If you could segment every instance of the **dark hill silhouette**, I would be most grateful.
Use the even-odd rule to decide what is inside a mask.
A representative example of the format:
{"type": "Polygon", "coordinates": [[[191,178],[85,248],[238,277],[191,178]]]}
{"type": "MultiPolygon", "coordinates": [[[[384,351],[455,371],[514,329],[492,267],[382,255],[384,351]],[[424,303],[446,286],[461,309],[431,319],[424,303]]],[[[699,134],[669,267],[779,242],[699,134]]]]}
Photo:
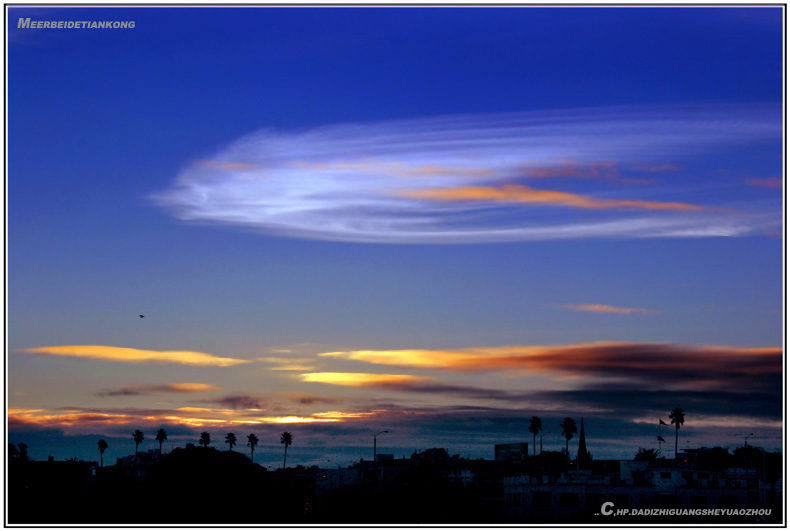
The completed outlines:
{"type": "Polygon", "coordinates": [[[16,523],[131,523],[304,523],[311,500],[312,487],[311,480],[302,476],[271,474],[239,452],[222,451],[212,448],[176,448],[145,470],[135,467],[104,467],[92,475],[89,463],[59,463],[35,462],[26,470],[11,470],[12,475],[18,479],[11,494],[13,507],[9,521],[16,523]],[[52,489],[51,484],[53,472],[68,482],[68,488],[52,489]]]}
{"type": "Polygon", "coordinates": [[[222,451],[212,448],[194,447],[174,450],[160,462],[152,466],[142,486],[151,499],[166,500],[165,504],[150,511],[147,520],[165,523],[221,523],[300,522],[303,518],[305,498],[308,492],[304,481],[269,473],[262,467],[253,463],[244,455],[238,452],[222,451]]]}

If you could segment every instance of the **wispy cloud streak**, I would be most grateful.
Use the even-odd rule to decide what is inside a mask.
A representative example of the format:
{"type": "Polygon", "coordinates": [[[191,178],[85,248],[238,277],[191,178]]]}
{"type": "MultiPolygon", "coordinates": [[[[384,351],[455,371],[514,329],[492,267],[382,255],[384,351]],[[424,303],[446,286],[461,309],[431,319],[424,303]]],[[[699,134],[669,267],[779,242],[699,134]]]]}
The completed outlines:
{"type": "Polygon", "coordinates": [[[560,308],[565,309],[584,312],[594,313],[627,315],[636,314],[646,315],[651,314],[661,313],[660,311],[641,308],[632,308],[616,307],[600,304],[564,304],[559,306],[560,308]]]}
{"type": "Polygon", "coordinates": [[[684,198],[687,182],[667,183],[660,192],[613,189],[605,187],[609,175],[627,182],[629,168],[678,168],[678,163],[696,155],[722,152],[732,147],[782,141],[781,109],[768,105],[722,105],[718,106],[632,107],[446,117],[382,123],[327,126],[301,132],[260,131],[239,140],[205,162],[185,166],[172,188],[152,196],[154,201],[185,221],[243,227],[276,235],[342,241],[394,243],[460,243],[602,237],[684,237],[745,235],[776,225],[778,217],[713,208],[728,205],[698,205],[684,198]],[[556,190],[557,183],[580,178],[599,186],[598,190],[556,190]],[[523,183],[541,179],[540,190],[523,183]],[[478,190],[475,202],[462,191],[478,190]]]}
{"type": "Polygon", "coordinates": [[[698,211],[704,209],[701,206],[678,202],[670,202],[624,199],[602,199],[573,193],[545,190],[540,190],[521,185],[506,185],[502,187],[484,187],[432,188],[403,190],[401,194],[405,197],[435,201],[476,201],[480,202],[487,201],[494,202],[560,206],[588,210],[628,209],[636,210],[673,211],[698,211]]]}
{"type": "Polygon", "coordinates": [[[746,180],[746,183],[755,186],[774,189],[782,189],[783,185],[783,179],[780,177],[771,177],[767,178],[750,178],[746,180]]]}
{"type": "Polygon", "coordinates": [[[167,363],[198,366],[218,366],[222,367],[248,363],[248,360],[220,357],[207,353],[188,351],[163,351],[145,350],[111,346],[93,345],[66,345],[19,349],[18,352],[76,358],[128,363],[167,363]]]}

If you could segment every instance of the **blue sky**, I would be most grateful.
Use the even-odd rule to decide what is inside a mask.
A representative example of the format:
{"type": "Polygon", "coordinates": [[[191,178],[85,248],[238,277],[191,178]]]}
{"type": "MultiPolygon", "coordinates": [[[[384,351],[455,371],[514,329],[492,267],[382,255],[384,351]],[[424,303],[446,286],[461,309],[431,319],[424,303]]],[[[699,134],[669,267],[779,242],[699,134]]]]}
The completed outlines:
{"type": "Polygon", "coordinates": [[[486,457],[494,450],[482,433],[496,425],[498,442],[527,440],[521,418],[585,415],[588,440],[599,441],[598,456],[628,455],[654,442],[654,426],[641,422],[679,406],[687,409],[690,444],[735,444],[742,438],[743,414],[727,413],[742,398],[773,405],[751,427],[769,448],[781,445],[782,243],[782,8],[532,8],[8,8],[8,107],[8,383],[13,437],[42,441],[34,456],[58,452],[40,430],[62,430],[72,438],[120,437],[108,452],[123,456],[126,431],[163,424],[186,441],[205,426],[225,432],[234,420],[246,429],[283,430],[277,419],[337,413],[332,421],[285,424],[303,442],[303,460],[317,462],[367,446],[367,433],[393,425],[392,452],[412,450],[413,441],[486,457]],[[614,381],[626,387],[646,383],[623,369],[617,344],[640,346],[631,355],[643,361],[678,351],[721,377],[713,385],[702,377],[673,382],[658,375],[647,384],[658,398],[638,411],[612,413],[621,396],[592,408],[576,397],[614,381]],[[452,349],[451,367],[474,348],[491,357],[503,345],[531,349],[553,345],[560,349],[548,367],[510,365],[512,372],[467,372],[416,363],[452,349]],[[17,29],[18,17],[46,20],[135,20],[134,29],[17,29]],[[739,382],[709,364],[711,345],[753,368],[766,382],[739,382]],[[196,352],[245,362],[224,368],[140,357],[140,352],[196,352]],[[305,374],[384,374],[415,378],[353,386],[305,379],[305,374]],[[453,435],[439,441],[410,432],[407,412],[424,415],[453,435]],[[598,357],[597,343],[610,345],[599,362],[613,372],[569,361],[574,346],[583,345],[598,357]],[[418,351],[389,365],[378,357],[320,356],[321,353],[418,351]],[[457,410],[487,407],[479,426],[457,427],[457,410]],[[568,392],[565,409],[545,406],[545,396],[515,396],[524,392],[568,392]],[[137,349],[113,361],[78,346],[137,349]],[[178,382],[211,384],[213,391],[163,391],[178,382]],[[613,415],[621,422],[622,443],[596,419],[613,415]],[[512,391],[513,397],[481,398],[457,388],[512,391]],[[202,408],[202,426],[182,420],[185,408],[202,408]],[[704,393],[677,404],[662,402],[673,392],[704,393]],[[331,428],[339,443],[326,447],[324,431],[331,428]],[[746,395],[722,395],[724,384],[746,395]],[[107,397],[113,388],[134,392],[107,397]]]}

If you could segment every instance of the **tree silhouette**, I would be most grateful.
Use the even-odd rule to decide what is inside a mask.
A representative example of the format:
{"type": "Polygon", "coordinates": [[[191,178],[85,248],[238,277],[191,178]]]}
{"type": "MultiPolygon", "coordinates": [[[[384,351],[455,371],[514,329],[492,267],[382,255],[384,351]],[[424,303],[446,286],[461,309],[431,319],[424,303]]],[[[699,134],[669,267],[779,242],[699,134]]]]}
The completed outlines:
{"type": "Polygon", "coordinates": [[[19,443],[18,447],[19,453],[18,457],[20,461],[28,462],[33,460],[32,459],[28,454],[28,448],[27,444],[23,443],[19,443]]]}
{"type": "Polygon", "coordinates": [[[255,434],[251,434],[247,436],[248,440],[247,446],[249,446],[251,450],[251,461],[255,462],[254,461],[253,454],[255,446],[257,445],[259,441],[256,435],[255,434]]]}
{"type": "Polygon", "coordinates": [[[530,421],[530,424],[528,429],[533,435],[533,456],[535,456],[536,448],[536,436],[542,429],[542,422],[540,418],[534,415],[530,421]]]}
{"type": "Polygon", "coordinates": [[[19,457],[19,451],[17,447],[13,443],[9,443],[9,457],[14,458],[19,457]]]}
{"type": "Polygon", "coordinates": [[[674,424],[676,429],[675,446],[675,458],[677,461],[677,456],[678,434],[680,426],[684,424],[685,418],[685,413],[681,408],[677,407],[670,412],[669,417],[671,421],[671,424],[674,424]]]}
{"type": "Polygon", "coordinates": [[[167,434],[165,429],[161,428],[157,431],[157,433],[155,439],[159,442],[160,456],[162,455],[162,445],[165,440],[167,440],[167,434]]]}
{"type": "Polygon", "coordinates": [[[729,467],[734,467],[733,457],[727,449],[718,446],[713,448],[703,448],[698,451],[696,462],[700,469],[705,470],[709,470],[716,474],[721,474],[729,467]]]}
{"type": "Polygon", "coordinates": [[[135,443],[135,462],[137,462],[138,456],[138,450],[139,444],[143,442],[144,438],[144,435],[142,431],[138,429],[131,435],[133,435],[133,439],[135,443]]]}
{"type": "Polygon", "coordinates": [[[108,447],[108,443],[103,439],[98,440],[98,448],[100,455],[100,467],[104,468],[103,467],[103,455],[105,451],[108,447]]]}
{"type": "Polygon", "coordinates": [[[210,442],[210,434],[207,432],[202,432],[199,440],[199,444],[200,444],[205,448],[207,448],[210,442]]]}
{"type": "Polygon", "coordinates": [[[285,469],[287,456],[287,449],[292,443],[292,435],[288,432],[284,432],[281,436],[281,441],[280,439],[281,444],[284,444],[285,449],[283,466],[283,470],[285,469]]]}
{"type": "Polygon", "coordinates": [[[231,452],[233,447],[237,444],[237,438],[235,434],[233,433],[228,433],[225,438],[225,441],[229,446],[231,452]]]}
{"type": "Polygon", "coordinates": [[[651,462],[657,460],[659,456],[657,450],[653,449],[646,449],[640,447],[634,459],[638,461],[646,461],[651,462]]]}
{"type": "Polygon", "coordinates": [[[574,419],[567,417],[563,419],[560,425],[562,430],[562,434],[566,439],[566,455],[569,459],[569,451],[568,446],[569,442],[577,432],[577,427],[574,419]]]}

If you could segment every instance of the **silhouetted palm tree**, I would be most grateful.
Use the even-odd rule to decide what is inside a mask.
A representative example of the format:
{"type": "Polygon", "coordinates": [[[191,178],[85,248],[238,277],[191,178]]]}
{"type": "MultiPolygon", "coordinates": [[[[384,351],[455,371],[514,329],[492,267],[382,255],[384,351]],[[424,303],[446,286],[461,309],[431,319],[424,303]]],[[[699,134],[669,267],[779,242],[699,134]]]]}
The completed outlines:
{"type": "Polygon", "coordinates": [[[105,451],[108,447],[108,443],[103,439],[98,440],[98,449],[100,453],[100,467],[104,468],[103,467],[103,455],[105,451]]]}
{"type": "Polygon", "coordinates": [[[649,462],[656,461],[659,457],[657,449],[646,449],[640,447],[634,459],[638,461],[647,461],[649,462]]]}
{"type": "Polygon", "coordinates": [[[210,442],[210,434],[207,432],[202,432],[199,440],[199,444],[200,444],[205,448],[207,448],[210,442]]]}
{"type": "Polygon", "coordinates": [[[288,432],[284,432],[281,436],[280,442],[285,445],[285,452],[284,456],[283,469],[285,469],[287,456],[287,449],[292,443],[292,435],[288,432]]]}
{"type": "Polygon", "coordinates": [[[164,441],[167,440],[167,434],[165,429],[161,428],[157,431],[157,433],[155,439],[159,442],[160,450],[160,457],[162,454],[162,446],[164,441]]]}
{"type": "Polygon", "coordinates": [[[540,418],[534,415],[530,421],[530,424],[528,429],[533,435],[533,456],[535,455],[536,449],[536,436],[542,429],[542,422],[540,418]]]}
{"type": "Polygon", "coordinates": [[[143,442],[144,438],[144,435],[142,431],[138,429],[131,435],[133,435],[133,439],[135,443],[135,462],[137,462],[138,456],[138,450],[139,444],[143,442]]]}
{"type": "Polygon", "coordinates": [[[562,434],[566,439],[566,455],[569,459],[569,451],[568,446],[569,442],[577,432],[577,427],[574,419],[567,417],[565,417],[560,425],[562,429],[562,434]]]}
{"type": "Polygon", "coordinates": [[[676,428],[675,447],[675,458],[677,461],[677,453],[678,437],[679,427],[684,424],[685,418],[685,413],[681,408],[677,407],[670,412],[669,417],[671,421],[671,424],[674,424],[676,428]]]}
{"type": "Polygon", "coordinates": [[[237,438],[235,434],[233,433],[229,433],[226,435],[225,442],[230,445],[229,446],[230,450],[232,451],[233,446],[237,444],[237,438]]]}
{"type": "Polygon", "coordinates": [[[253,454],[255,446],[257,445],[259,441],[256,435],[255,434],[251,434],[247,436],[248,440],[247,446],[248,445],[250,447],[251,451],[251,461],[255,462],[254,461],[253,454]]]}

